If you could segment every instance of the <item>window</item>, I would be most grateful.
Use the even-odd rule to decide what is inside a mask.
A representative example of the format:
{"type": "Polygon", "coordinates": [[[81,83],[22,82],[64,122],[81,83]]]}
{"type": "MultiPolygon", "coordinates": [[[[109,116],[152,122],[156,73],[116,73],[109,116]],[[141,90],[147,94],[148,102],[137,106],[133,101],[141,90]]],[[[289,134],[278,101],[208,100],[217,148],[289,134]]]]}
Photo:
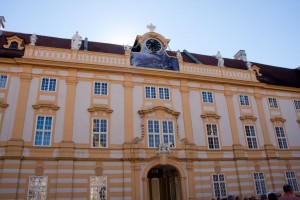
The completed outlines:
{"type": "Polygon", "coordinates": [[[0,75],[0,88],[6,88],[7,78],[8,78],[7,75],[0,75]]]}
{"type": "Polygon", "coordinates": [[[174,144],[172,145],[176,144],[174,142],[174,136],[173,121],[162,121],[163,133],[163,142],[166,144],[174,144]]]}
{"type": "Polygon", "coordinates": [[[41,91],[55,91],[56,89],[56,79],[52,78],[43,78],[42,81],[41,87],[41,91]]]}
{"type": "Polygon", "coordinates": [[[36,123],[35,138],[34,145],[39,146],[49,146],[51,145],[51,141],[52,123],[52,116],[38,116],[37,119],[36,123]]]}
{"type": "Polygon", "coordinates": [[[162,99],[170,99],[169,88],[159,88],[159,98],[162,99]]]}
{"type": "Polygon", "coordinates": [[[108,142],[107,133],[108,135],[107,128],[107,119],[100,119],[97,118],[93,119],[93,125],[92,142],[92,146],[95,147],[107,147],[107,140],[108,142]]]}
{"type": "Polygon", "coordinates": [[[213,182],[214,196],[217,197],[223,197],[227,196],[226,191],[225,181],[224,176],[223,174],[214,174],[213,177],[213,182]]]}
{"type": "Polygon", "coordinates": [[[90,177],[90,200],[107,200],[107,177],[105,176],[94,176],[90,177]]]}
{"type": "Polygon", "coordinates": [[[95,82],[94,85],[94,95],[107,95],[108,93],[108,85],[107,83],[99,82],[95,82]]]}
{"type": "Polygon", "coordinates": [[[292,189],[296,192],[299,191],[297,180],[297,179],[294,172],[286,172],[286,177],[288,185],[289,184],[294,188],[292,189]]]}
{"type": "Polygon", "coordinates": [[[278,144],[280,149],[288,149],[288,146],[284,131],[283,127],[275,127],[276,137],[277,135],[278,144]]]}
{"type": "Polygon", "coordinates": [[[35,200],[39,199],[44,200],[46,199],[47,191],[47,186],[48,178],[44,176],[34,176],[29,178],[28,190],[27,199],[30,200],[35,200]]]}
{"type": "Polygon", "coordinates": [[[208,139],[209,149],[219,149],[219,145],[218,132],[217,125],[215,124],[206,124],[206,128],[208,139]]]}
{"type": "MultiPolygon", "coordinates": [[[[148,120],[148,145],[153,148],[159,146],[161,139],[160,125],[160,121],[158,120],[148,120]]],[[[162,125],[162,139],[163,143],[168,144],[170,144],[173,148],[175,145],[175,141],[174,130],[173,121],[161,121],[162,125]]]]}
{"type": "Polygon", "coordinates": [[[254,174],[254,179],[256,191],[256,194],[264,194],[266,193],[266,189],[264,176],[263,173],[259,172],[255,173],[254,174]]]}
{"type": "Polygon", "coordinates": [[[156,97],[156,88],[154,87],[147,86],[145,87],[146,93],[146,98],[150,98],[155,99],[156,97]]]}
{"type": "Polygon", "coordinates": [[[270,107],[273,108],[278,108],[278,106],[277,99],[273,98],[268,98],[269,104],[270,107]]]}
{"type": "Polygon", "coordinates": [[[254,126],[250,125],[246,125],[245,128],[246,136],[249,150],[250,149],[258,149],[257,141],[255,131],[254,126]]]}
{"type": "Polygon", "coordinates": [[[13,41],[13,43],[12,41],[9,47],[11,49],[18,49],[18,42],[13,41]]]}
{"type": "Polygon", "coordinates": [[[212,92],[208,92],[204,91],[203,90],[202,95],[203,102],[208,103],[213,103],[213,97],[212,92]]]}
{"type": "Polygon", "coordinates": [[[160,99],[169,100],[170,98],[170,89],[168,88],[159,87],[157,91],[157,88],[153,86],[146,86],[145,89],[145,94],[147,99],[156,99],[158,95],[158,98],[160,99]],[[157,93],[158,90],[158,94],[157,93]]]}
{"type": "Polygon", "coordinates": [[[294,100],[295,109],[298,109],[296,110],[300,109],[300,100],[294,100]]]}
{"type": "Polygon", "coordinates": [[[240,101],[240,103],[243,107],[243,105],[248,106],[250,105],[248,96],[246,95],[239,95],[240,101]]]}

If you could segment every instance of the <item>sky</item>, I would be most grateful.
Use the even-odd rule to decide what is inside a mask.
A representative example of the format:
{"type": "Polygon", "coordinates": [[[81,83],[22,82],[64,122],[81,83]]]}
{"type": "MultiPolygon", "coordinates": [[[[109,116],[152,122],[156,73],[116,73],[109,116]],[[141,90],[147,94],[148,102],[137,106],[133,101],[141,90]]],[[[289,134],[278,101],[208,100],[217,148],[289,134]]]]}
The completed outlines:
{"type": "Polygon", "coordinates": [[[89,41],[126,45],[132,46],[137,35],[142,35],[150,30],[145,27],[151,23],[156,26],[156,32],[170,40],[169,47],[172,51],[186,50],[192,53],[207,55],[215,55],[220,50],[222,57],[231,58],[240,50],[246,50],[248,61],[294,69],[300,66],[300,0],[153,0],[149,1],[143,0],[28,0],[0,0],[0,16],[4,16],[6,21],[4,30],[13,32],[30,33],[61,38],[71,38],[77,30],[83,38],[87,37],[89,41]]]}

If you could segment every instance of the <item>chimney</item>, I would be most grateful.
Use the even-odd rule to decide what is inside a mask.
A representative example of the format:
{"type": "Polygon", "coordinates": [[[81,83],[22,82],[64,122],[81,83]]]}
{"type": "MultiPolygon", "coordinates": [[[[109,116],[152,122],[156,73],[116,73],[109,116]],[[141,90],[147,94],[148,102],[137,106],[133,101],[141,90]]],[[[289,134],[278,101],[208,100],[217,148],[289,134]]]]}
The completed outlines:
{"type": "Polygon", "coordinates": [[[241,60],[247,62],[247,56],[245,52],[245,50],[240,50],[234,55],[234,59],[239,60],[241,60]]]}
{"type": "Polygon", "coordinates": [[[0,30],[3,30],[5,26],[4,27],[4,22],[6,22],[4,16],[0,16],[0,30]]]}

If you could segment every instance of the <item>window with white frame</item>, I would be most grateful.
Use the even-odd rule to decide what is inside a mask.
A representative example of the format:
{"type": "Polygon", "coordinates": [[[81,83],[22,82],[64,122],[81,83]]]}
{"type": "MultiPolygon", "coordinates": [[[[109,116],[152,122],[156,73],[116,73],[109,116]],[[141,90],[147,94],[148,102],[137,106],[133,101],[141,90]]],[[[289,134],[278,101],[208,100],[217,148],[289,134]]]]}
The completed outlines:
{"type": "Polygon", "coordinates": [[[175,145],[174,126],[173,121],[161,120],[149,120],[147,121],[148,133],[148,146],[152,148],[158,147],[161,141],[166,144],[170,144],[173,148],[175,145]],[[160,126],[161,128],[162,126],[162,134],[161,131],[160,126]]]}
{"type": "Polygon", "coordinates": [[[107,176],[93,176],[91,177],[90,178],[90,200],[106,200],[108,199],[107,194],[107,176]]]}
{"type": "Polygon", "coordinates": [[[224,174],[213,174],[213,185],[214,193],[214,197],[223,197],[227,196],[226,192],[226,188],[224,174]]]}
{"type": "Polygon", "coordinates": [[[286,175],[287,183],[291,185],[292,186],[294,191],[296,192],[299,191],[298,182],[297,184],[297,179],[294,172],[293,171],[290,171],[285,173],[286,175]]]}
{"type": "Polygon", "coordinates": [[[0,88],[5,89],[3,88],[7,88],[6,87],[8,76],[6,75],[2,75],[1,73],[0,78],[0,88]]]}
{"type": "Polygon", "coordinates": [[[54,78],[42,78],[41,91],[50,91],[52,92],[56,91],[56,79],[54,78]]]}
{"type": "Polygon", "coordinates": [[[249,100],[249,99],[248,95],[239,95],[240,103],[240,105],[245,106],[249,106],[250,105],[249,100]]]}
{"type": "Polygon", "coordinates": [[[108,135],[108,128],[107,119],[103,119],[95,118],[93,120],[93,124],[92,141],[92,146],[95,147],[107,147],[108,135]]]}
{"type": "Polygon", "coordinates": [[[45,176],[33,176],[29,178],[28,189],[27,199],[30,200],[38,200],[36,199],[42,200],[46,200],[47,192],[47,186],[48,178],[45,176]]]}
{"type": "Polygon", "coordinates": [[[278,108],[278,106],[277,99],[275,98],[268,98],[269,104],[270,107],[273,108],[278,108]]]}
{"type": "Polygon", "coordinates": [[[170,97],[169,88],[159,88],[159,98],[162,99],[166,99],[166,100],[170,99],[170,97]]]}
{"type": "Polygon", "coordinates": [[[265,183],[264,174],[260,172],[255,172],[254,175],[254,179],[256,191],[256,194],[264,194],[268,191],[266,191],[266,187],[265,183]]]}
{"type": "Polygon", "coordinates": [[[146,86],[145,89],[146,98],[148,98],[155,99],[156,97],[156,87],[152,86],[146,86]]]}
{"type": "Polygon", "coordinates": [[[258,146],[256,136],[255,129],[253,125],[245,125],[245,129],[246,137],[249,150],[250,149],[258,149],[258,146]]]}
{"type": "Polygon", "coordinates": [[[94,95],[107,95],[108,93],[108,84],[104,82],[94,82],[94,95]]]}
{"type": "Polygon", "coordinates": [[[202,91],[202,98],[203,102],[208,103],[213,103],[213,96],[212,92],[204,91],[202,91]]]}
{"type": "Polygon", "coordinates": [[[208,140],[209,149],[219,149],[219,143],[218,132],[217,125],[215,124],[206,124],[206,129],[208,140]]]}
{"type": "Polygon", "coordinates": [[[295,109],[298,109],[296,110],[300,109],[300,100],[294,100],[295,109]]]}
{"type": "Polygon", "coordinates": [[[280,149],[288,149],[288,146],[285,134],[284,129],[283,127],[275,127],[276,137],[277,135],[278,144],[280,149]]]}
{"type": "Polygon", "coordinates": [[[51,141],[52,125],[53,117],[51,116],[37,116],[35,132],[35,136],[34,145],[37,146],[49,146],[51,145],[51,141]]]}

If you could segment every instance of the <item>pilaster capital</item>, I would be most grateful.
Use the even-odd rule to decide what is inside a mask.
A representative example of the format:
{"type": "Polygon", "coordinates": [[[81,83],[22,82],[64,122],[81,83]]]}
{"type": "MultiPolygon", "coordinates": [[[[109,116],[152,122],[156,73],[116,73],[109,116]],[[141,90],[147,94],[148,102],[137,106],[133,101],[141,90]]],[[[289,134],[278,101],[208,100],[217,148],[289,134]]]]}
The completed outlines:
{"type": "Polygon", "coordinates": [[[32,78],[32,74],[30,73],[25,72],[21,72],[20,75],[21,82],[30,82],[32,78]]]}
{"type": "Polygon", "coordinates": [[[134,87],[134,86],[132,81],[124,81],[123,85],[125,89],[126,88],[130,88],[129,89],[134,87]]]}
{"type": "Polygon", "coordinates": [[[71,77],[68,77],[66,81],[67,85],[71,85],[76,86],[76,85],[78,81],[77,82],[77,77],[69,76],[71,77]]]}
{"type": "Polygon", "coordinates": [[[254,95],[255,98],[261,100],[263,96],[262,94],[256,93],[254,95]]]}
{"type": "Polygon", "coordinates": [[[229,90],[225,90],[224,93],[225,96],[233,96],[234,92],[229,90]]]}

